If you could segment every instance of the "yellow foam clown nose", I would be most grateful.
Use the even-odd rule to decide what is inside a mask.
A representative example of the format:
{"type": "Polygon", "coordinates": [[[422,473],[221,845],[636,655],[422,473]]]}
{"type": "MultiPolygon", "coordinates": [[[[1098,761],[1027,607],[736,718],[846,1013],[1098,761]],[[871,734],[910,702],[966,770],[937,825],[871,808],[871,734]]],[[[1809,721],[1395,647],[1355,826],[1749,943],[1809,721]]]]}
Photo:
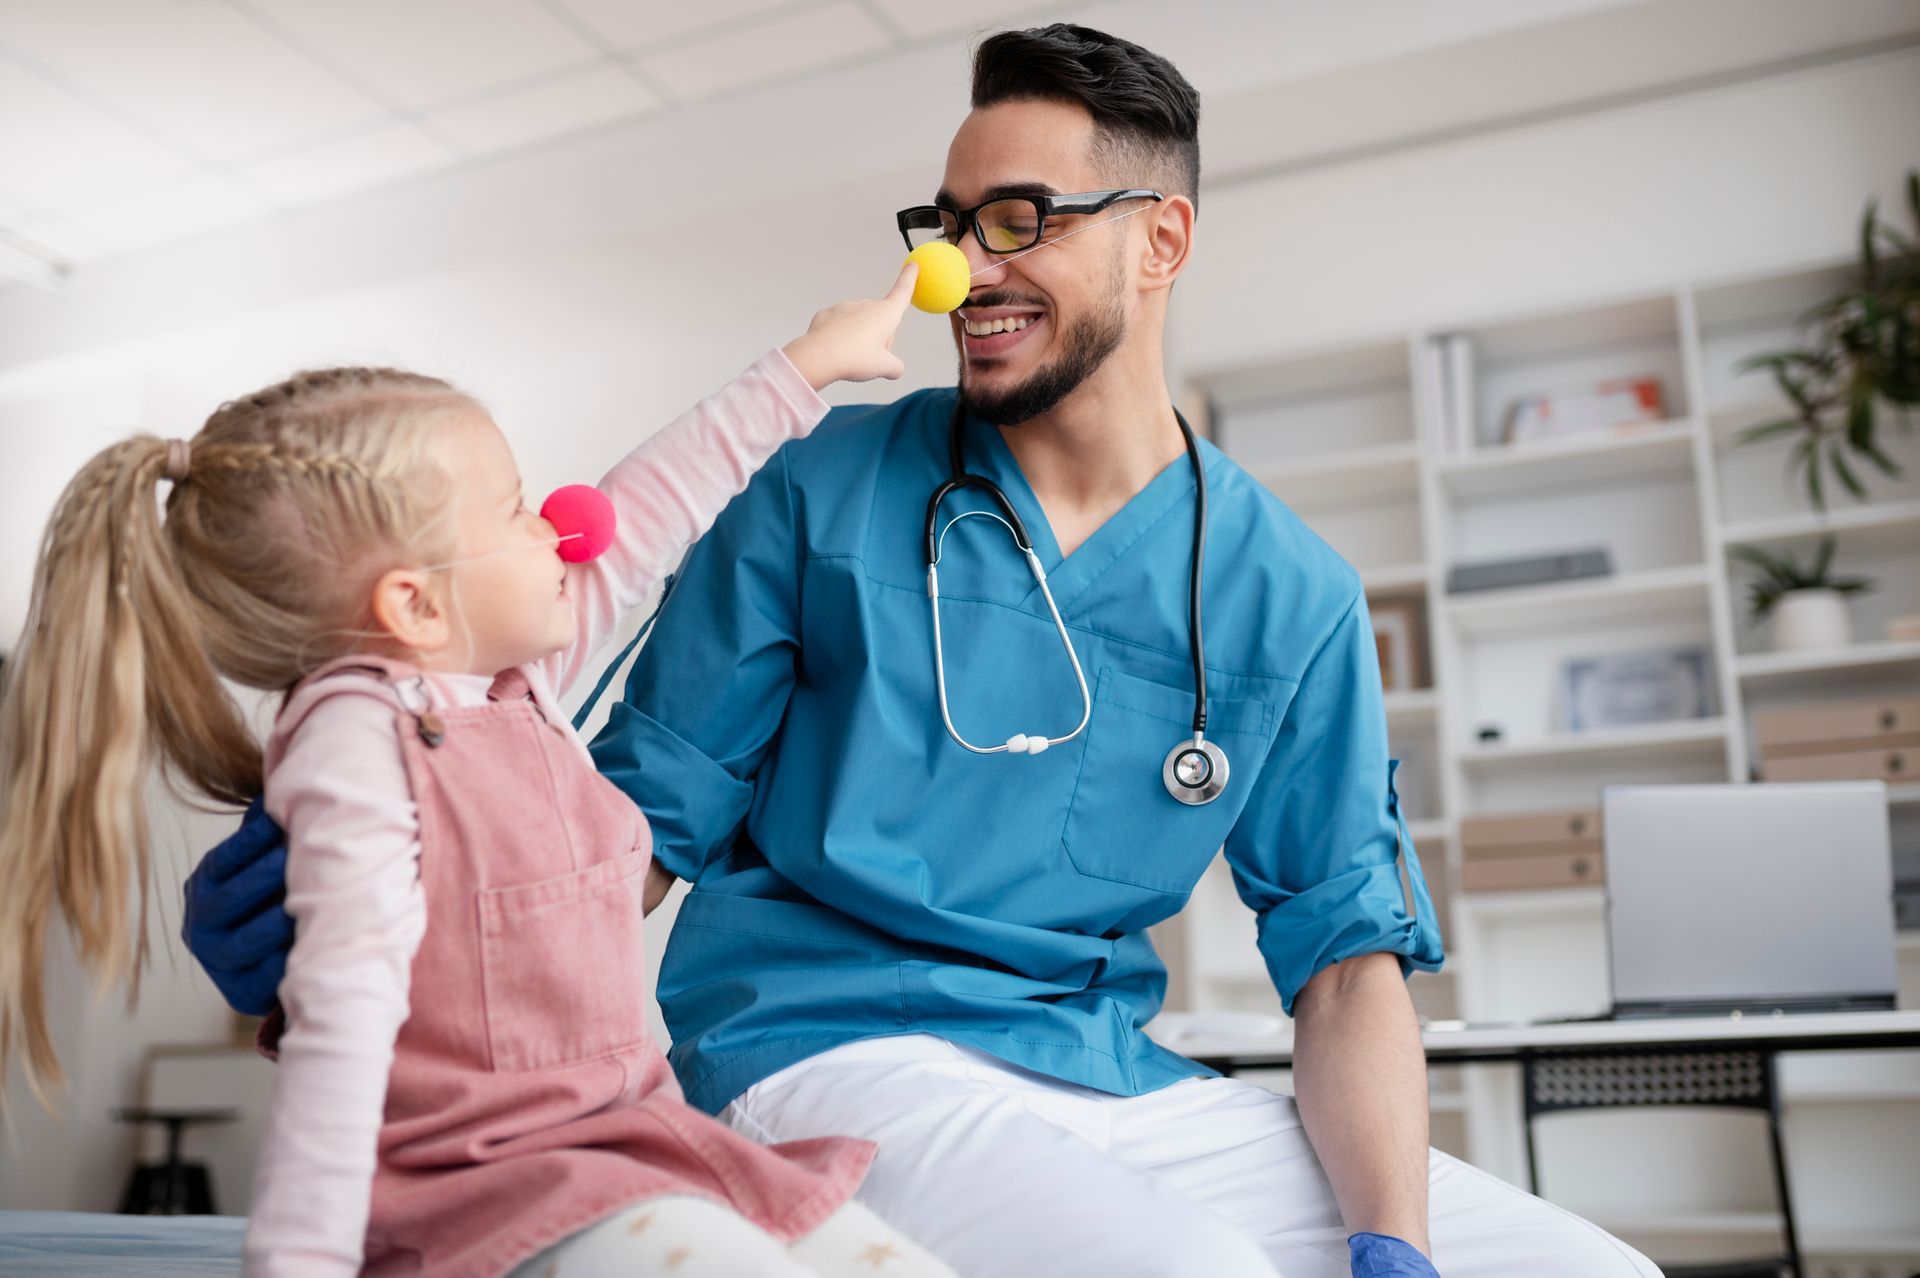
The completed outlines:
{"type": "Polygon", "coordinates": [[[970,287],[970,265],[965,255],[959,248],[942,240],[936,240],[916,247],[906,258],[918,263],[919,271],[911,300],[915,307],[925,312],[939,314],[952,312],[965,301],[970,287]]]}

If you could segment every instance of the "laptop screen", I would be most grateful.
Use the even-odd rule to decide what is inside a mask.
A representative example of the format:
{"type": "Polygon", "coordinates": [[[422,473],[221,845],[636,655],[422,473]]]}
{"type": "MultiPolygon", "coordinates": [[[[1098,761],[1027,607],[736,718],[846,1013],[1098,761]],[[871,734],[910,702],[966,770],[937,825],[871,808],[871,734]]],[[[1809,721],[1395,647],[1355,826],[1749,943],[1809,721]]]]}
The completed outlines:
{"type": "Polygon", "coordinates": [[[1877,782],[1819,784],[1628,786],[1605,789],[1603,807],[1611,975],[1615,1010],[1624,1013],[1694,1008],[1890,1002],[1897,985],[1889,823],[1885,787],[1877,782]]]}

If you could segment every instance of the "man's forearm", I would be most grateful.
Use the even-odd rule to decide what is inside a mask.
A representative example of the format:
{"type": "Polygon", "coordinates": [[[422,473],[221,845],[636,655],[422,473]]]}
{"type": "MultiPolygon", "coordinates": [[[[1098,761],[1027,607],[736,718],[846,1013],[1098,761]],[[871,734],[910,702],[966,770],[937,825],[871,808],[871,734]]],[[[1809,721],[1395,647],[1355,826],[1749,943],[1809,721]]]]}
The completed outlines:
{"type": "Polygon", "coordinates": [[[1304,988],[1295,1001],[1294,1078],[1297,1104],[1306,1130],[1350,1229],[1397,1236],[1430,1254],[1427,1220],[1429,1126],[1425,1061],[1416,1018],[1394,954],[1371,954],[1350,959],[1319,972],[1304,988]]]}

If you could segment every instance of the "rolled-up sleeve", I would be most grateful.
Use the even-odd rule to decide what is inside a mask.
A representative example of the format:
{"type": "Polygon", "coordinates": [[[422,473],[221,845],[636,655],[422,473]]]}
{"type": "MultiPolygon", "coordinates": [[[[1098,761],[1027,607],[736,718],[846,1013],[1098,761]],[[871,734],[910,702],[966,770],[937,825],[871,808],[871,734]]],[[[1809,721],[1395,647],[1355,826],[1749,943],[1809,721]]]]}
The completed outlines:
{"type": "Polygon", "coordinates": [[[716,855],[730,846],[752,803],[754,776],[780,724],[794,684],[798,618],[795,534],[784,456],[781,452],[732,501],[692,552],[634,666],[623,698],[590,748],[597,768],[641,807],[652,829],[654,859],[675,876],[693,883],[716,855]]]}
{"type": "Polygon", "coordinates": [[[1314,975],[1335,963],[1367,953],[1392,952],[1401,956],[1403,972],[1440,968],[1443,938],[1423,873],[1399,809],[1388,752],[1377,652],[1364,597],[1356,593],[1308,663],[1245,809],[1224,847],[1240,896],[1257,915],[1257,944],[1288,1015],[1298,994],[1314,975]],[[1398,866],[1405,859],[1411,902],[1398,866]]]}

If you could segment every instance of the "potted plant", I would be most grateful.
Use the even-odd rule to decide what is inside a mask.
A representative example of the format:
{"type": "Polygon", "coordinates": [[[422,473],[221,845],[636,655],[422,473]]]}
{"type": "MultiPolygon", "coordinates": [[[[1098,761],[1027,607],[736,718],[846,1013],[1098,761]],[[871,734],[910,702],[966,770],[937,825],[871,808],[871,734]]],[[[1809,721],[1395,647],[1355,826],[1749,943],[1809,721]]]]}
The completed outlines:
{"type": "Polygon", "coordinates": [[[1869,578],[1832,576],[1830,571],[1836,547],[1833,537],[1824,538],[1810,562],[1803,566],[1788,553],[1772,554],[1754,547],[1733,547],[1729,554],[1753,567],[1757,573],[1748,585],[1748,620],[1755,625],[1772,616],[1771,641],[1776,652],[1846,646],[1852,639],[1845,598],[1869,592],[1874,588],[1869,578]]]}
{"type": "MultiPolygon", "coordinates": [[[[1750,427],[1737,437],[1742,444],[1783,437],[1795,439],[1787,461],[1789,473],[1797,471],[1815,510],[1826,509],[1826,470],[1858,501],[1869,497],[1859,471],[1869,464],[1892,479],[1901,477],[1901,469],[1881,447],[1879,407],[1889,407],[1902,434],[1913,428],[1909,412],[1920,403],[1920,243],[1878,216],[1875,201],[1868,201],[1859,232],[1860,267],[1851,285],[1806,313],[1801,322],[1808,343],[1800,348],[1757,355],[1741,363],[1741,371],[1767,369],[1792,409],[1792,416],[1750,427]]],[[[1906,195],[1916,227],[1920,231],[1920,169],[1907,174],[1906,195]]]]}

